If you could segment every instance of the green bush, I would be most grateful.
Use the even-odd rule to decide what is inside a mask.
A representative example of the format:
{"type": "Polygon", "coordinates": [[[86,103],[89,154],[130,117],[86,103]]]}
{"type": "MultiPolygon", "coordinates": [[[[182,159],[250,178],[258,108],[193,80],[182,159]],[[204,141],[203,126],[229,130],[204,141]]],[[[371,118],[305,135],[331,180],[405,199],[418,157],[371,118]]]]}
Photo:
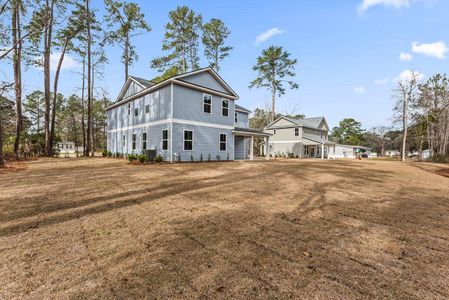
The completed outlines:
{"type": "Polygon", "coordinates": [[[138,155],[137,158],[138,159],[140,163],[144,163],[148,160],[147,159],[146,155],[140,154],[142,155],[138,155]]]}
{"type": "Polygon", "coordinates": [[[208,154],[208,160],[210,163],[211,159],[211,154],[208,154]]]}
{"type": "Polygon", "coordinates": [[[217,154],[216,159],[218,161],[222,160],[221,159],[220,155],[217,154]]]}
{"type": "Polygon", "coordinates": [[[203,154],[201,152],[200,157],[200,162],[203,162],[203,154]]]}
{"type": "Polygon", "coordinates": [[[102,156],[105,157],[107,156],[108,152],[106,149],[102,151],[102,156]]]}
{"type": "Polygon", "coordinates": [[[194,160],[194,158],[192,154],[191,154],[190,158],[192,163],[194,160]]]}
{"type": "Polygon", "coordinates": [[[138,159],[136,158],[138,157],[134,154],[129,154],[127,157],[128,160],[131,161],[138,159]]]}
{"type": "Polygon", "coordinates": [[[107,157],[112,157],[113,155],[114,154],[110,151],[107,151],[107,157]]]}
{"type": "Polygon", "coordinates": [[[155,162],[159,162],[158,163],[163,161],[163,157],[161,155],[157,155],[154,159],[155,162]]]}

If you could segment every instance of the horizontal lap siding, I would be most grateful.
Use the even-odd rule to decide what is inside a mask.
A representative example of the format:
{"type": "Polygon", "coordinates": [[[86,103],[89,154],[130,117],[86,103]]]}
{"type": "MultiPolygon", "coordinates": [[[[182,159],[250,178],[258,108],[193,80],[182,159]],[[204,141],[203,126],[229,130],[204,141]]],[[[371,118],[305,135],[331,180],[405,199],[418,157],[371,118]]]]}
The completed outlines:
{"type": "Polygon", "coordinates": [[[234,145],[235,149],[235,159],[248,159],[248,153],[247,153],[249,148],[248,141],[249,139],[247,138],[236,136],[234,141],[235,141],[234,145]]]}
{"type": "Polygon", "coordinates": [[[281,154],[294,153],[294,154],[299,156],[301,152],[302,146],[300,142],[293,142],[291,143],[270,143],[270,146],[269,153],[273,155],[276,154],[281,154]]]}
{"type": "Polygon", "coordinates": [[[182,78],[181,80],[205,87],[227,94],[229,94],[229,92],[211,75],[207,72],[204,72],[192,75],[182,78]]]}
{"type": "Polygon", "coordinates": [[[232,131],[231,129],[223,129],[199,126],[180,124],[175,123],[173,126],[173,155],[180,153],[181,155],[181,160],[186,161],[191,161],[191,155],[193,155],[194,161],[199,161],[200,157],[200,154],[203,154],[203,159],[207,160],[209,153],[211,156],[211,160],[216,160],[217,154],[220,155],[220,160],[226,160],[228,152],[229,154],[229,159],[234,160],[234,143],[232,131]],[[183,151],[184,134],[183,129],[194,130],[194,140],[193,151],[183,151]],[[227,151],[219,151],[219,133],[227,133],[227,151]]]}
{"type": "Polygon", "coordinates": [[[203,107],[203,92],[184,87],[174,84],[173,89],[173,107],[174,113],[173,118],[178,119],[196,121],[204,122],[223,125],[232,126],[234,125],[234,101],[229,99],[229,108],[228,117],[222,116],[222,98],[218,96],[212,95],[212,113],[205,113],[203,107]]]}
{"type": "Polygon", "coordinates": [[[235,126],[238,127],[244,128],[248,128],[248,115],[247,113],[237,112],[237,122],[235,126]]]}

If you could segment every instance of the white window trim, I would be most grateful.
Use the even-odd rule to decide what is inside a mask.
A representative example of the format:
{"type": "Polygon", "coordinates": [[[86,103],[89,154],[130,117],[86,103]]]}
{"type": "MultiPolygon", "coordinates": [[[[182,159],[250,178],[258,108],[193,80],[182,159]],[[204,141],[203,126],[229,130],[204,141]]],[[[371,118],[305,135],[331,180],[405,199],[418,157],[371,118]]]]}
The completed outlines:
{"type": "Polygon", "coordinates": [[[299,129],[297,126],[294,130],[294,132],[295,136],[299,136],[299,129]]]}
{"type": "Polygon", "coordinates": [[[229,102],[230,100],[225,98],[221,98],[221,116],[224,117],[229,118],[229,112],[230,108],[229,107],[229,102]],[[227,116],[223,115],[223,111],[224,107],[223,104],[225,100],[228,104],[227,109],[228,110],[228,114],[227,116]]]}
{"type": "Polygon", "coordinates": [[[124,133],[122,136],[122,147],[126,147],[126,136],[124,133]]]}
{"type": "Polygon", "coordinates": [[[128,108],[128,115],[131,115],[131,102],[129,102],[128,105],[127,110],[128,108]]]}
{"type": "Polygon", "coordinates": [[[218,146],[219,151],[227,151],[228,134],[226,133],[219,133],[219,137],[218,140],[219,148],[218,146]],[[225,150],[221,150],[221,135],[225,135],[226,136],[225,147],[226,145],[225,150]]]}
{"type": "Polygon", "coordinates": [[[169,151],[170,146],[169,143],[169,129],[167,128],[163,128],[161,131],[161,147],[162,151],[169,151]],[[164,139],[163,136],[163,131],[166,130],[167,132],[167,139],[164,139]],[[163,141],[166,140],[167,142],[167,149],[164,149],[163,145],[163,141]]]}
{"type": "Polygon", "coordinates": [[[213,108],[212,106],[213,98],[211,94],[203,93],[202,103],[202,107],[203,113],[208,114],[212,114],[212,110],[213,108]],[[204,101],[204,97],[206,96],[210,96],[210,112],[205,112],[204,109],[205,102],[204,101]]]}
{"type": "Polygon", "coordinates": [[[194,135],[194,130],[188,129],[183,129],[183,151],[187,151],[189,152],[194,151],[194,139],[195,133],[194,135]],[[192,149],[190,150],[186,150],[185,147],[185,131],[191,131],[192,133],[192,149]]]}
{"type": "Polygon", "coordinates": [[[234,123],[237,124],[238,122],[238,112],[234,111],[234,123]]]}
{"type": "Polygon", "coordinates": [[[148,114],[149,114],[150,110],[150,105],[149,104],[145,104],[144,108],[145,106],[145,113],[148,114]],[[147,112],[147,108],[148,106],[148,110],[147,112]]]}

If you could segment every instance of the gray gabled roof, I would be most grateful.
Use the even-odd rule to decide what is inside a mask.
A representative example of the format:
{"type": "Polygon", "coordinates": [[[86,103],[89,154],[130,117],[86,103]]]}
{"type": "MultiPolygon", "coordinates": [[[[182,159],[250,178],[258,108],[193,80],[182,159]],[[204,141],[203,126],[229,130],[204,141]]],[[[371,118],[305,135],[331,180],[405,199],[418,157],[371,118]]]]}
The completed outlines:
{"type": "Polygon", "coordinates": [[[245,112],[249,113],[248,114],[253,112],[251,111],[250,110],[243,107],[239,105],[235,104],[235,110],[239,110],[245,112]]]}
{"type": "Polygon", "coordinates": [[[274,124],[280,119],[282,118],[294,124],[305,127],[315,129],[319,129],[320,124],[324,121],[324,122],[328,128],[327,122],[324,117],[315,117],[299,119],[290,118],[282,116],[271,123],[265,128],[267,128],[271,127],[274,124]]]}
{"type": "Polygon", "coordinates": [[[128,76],[131,78],[136,81],[140,84],[146,88],[150,87],[156,84],[148,80],[141,78],[133,76],[128,76]]]}

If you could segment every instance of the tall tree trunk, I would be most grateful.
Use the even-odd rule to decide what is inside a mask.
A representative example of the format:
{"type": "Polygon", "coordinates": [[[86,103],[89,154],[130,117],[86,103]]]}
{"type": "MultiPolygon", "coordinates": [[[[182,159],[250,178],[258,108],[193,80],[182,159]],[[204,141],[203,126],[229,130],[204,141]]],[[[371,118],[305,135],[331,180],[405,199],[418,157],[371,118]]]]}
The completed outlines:
{"type": "Polygon", "coordinates": [[[3,122],[1,114],[0,117],[0,168],[4,168],[5,166],[3,154],[3,122]]]}
{"type": "Polygon", "coordinates": [[[85,70],[86,60],[84,55],[83,59],[83,63],[82,80],[82,89],[81,94],[82,92],[81,101],[81,118],[82,126],[83,144],[83,156],[86,156],[86,133],[85,114],[85,70]]]}
{"type": "Polygon", "coordinates": [[[91,50],[91,31],[89,3],[90,0],[85,0],[86,11],[88,15],[87,18],[87,76],[87,92],[88,106],[87,111],[88,109],[87,132],[87,140],[86,155],[89,156],[91,150],[92,128],[92,102],[91,79],[92,55],[91,50]]]}
{"type": "Polygon", "coordinates": [[[53,0],[46,0],[46,6],[49,11],[49,17],[47,25],[45,30],[44,41],[44,85],[45,107],[45,132],[46,152],[47,156],[52,156],[53,154],[50,127],[50,114],[51,106],[50,75],[50,61],[52,38],[52,33],[54,2],[53,0]]]}
{"type": "Polygon", "coordinates": [[[93,63],[91,69],[91,89],[92,93],[91,102],[91,119],[92,117],[91,126],[91,133],[92,131],[91,138],[91,143],[92,147],[91,152],[91,156],[95,156],[95,151],[96,147],[95,142],[95,128],[93,106],[94,99],[93,96],[95,76],[94,73],[95,63],[93,63]]]}
{"type": "Polygon", "coordinates": [[[128,72],[129,64],[129,37],[127,34],[125,41],[125,83],[128,78],[129,74],[128,72]]]}
{"type": "Polygon", "coordinates": [[[13,61],[14,74],[15,88],[15,93],[16,123],[16,127],[14,149],[14,155],[17,160],[18,156],[20,141],[20,137],[22,129],[22,114],[21,99],[22,95],[21,74],[21,57],[22,47],[21,36],[20,13],[20,4],[16,2],[13,4],[12,23],[12,31],[14,48],[13,61]]]}
{"type": "Polygon", "coordinates": [[[403,104],[403,111],[402,113],[403,129],[402,148],[401,153],[401,161],[404,162],[405,162],[406,157],[405,153],[406,149],[407,133],[407,124],[408,104],[408,100],[406,95],[404,95],[403,104]]]}
{"type": "Polygon", "coordinates": [[[57,98],[57,91],[59,76],[61,68],[64,58],[66,50],[67,50],[68,40],[67,40],[64,45],[61,55],[58,62],[57,68],[55,74],[54,80],[53,99],[53,105],[51,120],[51,128],[50,141],[51,149],[53,149],[54,142],[55,138],[55,120],[56,116],[57,98]]]}
{"type": "Polygon", "coordinates": [[[273,86],[272,95],[272,123],[275,120],[276,116],[275,99],[275,95],[276,91],[274,87],[273,86]]]}

